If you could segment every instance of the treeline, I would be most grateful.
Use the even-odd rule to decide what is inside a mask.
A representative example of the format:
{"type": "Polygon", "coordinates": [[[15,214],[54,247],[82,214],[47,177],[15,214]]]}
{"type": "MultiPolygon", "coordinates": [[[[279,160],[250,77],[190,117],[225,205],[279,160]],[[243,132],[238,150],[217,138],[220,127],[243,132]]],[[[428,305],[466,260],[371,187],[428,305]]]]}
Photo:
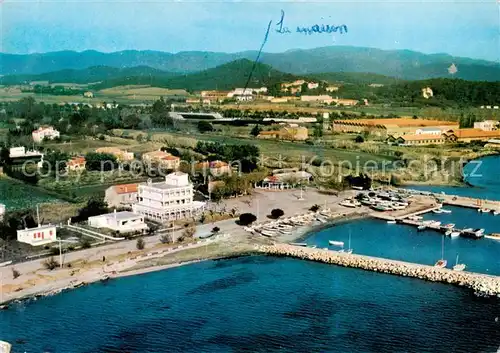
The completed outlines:
{"type": "Polygon", "coordinates": [[[481,82],[469,81],[458,79],[431,79],[420,81],[410,81],[382,87],[375,89],[374,93],[377,98],[385,101],[404,106],[427,106],[450,107],[465,107],[487,105],[499,105],[500,98],[500,82],[481,82]],[[422,96],[422,88],[431,87],[434,96],[427,99],[422,96]]]}
{"type": "Polygon", "coordinates": [[[84,90],[68,88],[63,86],[58,85],[56,86],[52,86],[34,85],[33,88],[28,89],[24,88],[21,89],[22,92],[31,92],[39,94],[60,95],[81,95],[86,91],[84,90]]]}

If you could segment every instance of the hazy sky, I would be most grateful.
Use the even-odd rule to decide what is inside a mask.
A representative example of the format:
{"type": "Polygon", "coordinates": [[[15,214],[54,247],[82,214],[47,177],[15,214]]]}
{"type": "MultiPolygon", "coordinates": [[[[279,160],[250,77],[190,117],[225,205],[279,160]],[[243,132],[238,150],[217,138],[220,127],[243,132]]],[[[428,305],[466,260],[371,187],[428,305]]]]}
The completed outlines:
{"type": "Polygon", "coordinates": [[[259,49],[269,21],[273,21],[272,29],[263,51],[278,52],[298,48],[309,48],[333,45],[348,45],[373,47],[385,49],[408,49],[431,53],[441,53],[500,61],[500,5],[495,0],[447,1],[411,1],[407,0],[385,1],[276,1],[271,2],[242,0],[238,1],[81,1],[43,1],[0,0],[1,41],[0,51],[12,53],[27,53],[52,51],[93,49],[107,52],[127,49],[156,50],[172,52],[200,50],[233,52],[259,49]],[[304,34],[294,32],[298,26],[311,26],[315,24],[347,25],[348,34],[304,34]],[[274,32],[282,8],[285,12],[284,23],[293,33],[285,35],[274,32]]]}

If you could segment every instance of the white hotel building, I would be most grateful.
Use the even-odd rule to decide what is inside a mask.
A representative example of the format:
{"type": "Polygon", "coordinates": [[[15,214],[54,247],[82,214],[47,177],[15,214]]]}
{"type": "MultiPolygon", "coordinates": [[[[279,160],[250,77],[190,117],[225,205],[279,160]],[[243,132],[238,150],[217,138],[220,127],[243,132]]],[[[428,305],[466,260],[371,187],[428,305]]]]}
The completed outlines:
{"type": "Polygon", "coordinates": [[[199,211],[203,210],[205,204],[202,202],[193,201],[193,186],[186,173],[176,172],[166,176],[164,182],[153,183],[149,181],[138,186],[138,201],[132,207],[134,213],[141,214],[149,219],[161,222],[166,222],[190,217],[194,215],[199,211]]]}

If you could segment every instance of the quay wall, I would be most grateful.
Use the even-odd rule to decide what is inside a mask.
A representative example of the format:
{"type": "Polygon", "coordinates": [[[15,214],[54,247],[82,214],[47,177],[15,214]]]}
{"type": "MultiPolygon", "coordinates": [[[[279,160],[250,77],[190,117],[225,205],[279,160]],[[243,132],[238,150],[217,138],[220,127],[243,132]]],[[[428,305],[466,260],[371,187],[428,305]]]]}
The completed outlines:
{"type": "Polygon", "coordinates": [[[262,245],[257,248],[258,251],[265,254],[275,256],[284,256],[347,267],[357,268],[365,270],[408,277],[416,278],[429,281],[447,283],[472,289],[478,294],[490,296],[496,296],[500,297],[500,277],[486,275],[464,271],[456,271],[425,265],[355,254],[341,253],[325,249],[319,249],[303,247],[286,244],[276,244],[272,245],[262,245]]]}

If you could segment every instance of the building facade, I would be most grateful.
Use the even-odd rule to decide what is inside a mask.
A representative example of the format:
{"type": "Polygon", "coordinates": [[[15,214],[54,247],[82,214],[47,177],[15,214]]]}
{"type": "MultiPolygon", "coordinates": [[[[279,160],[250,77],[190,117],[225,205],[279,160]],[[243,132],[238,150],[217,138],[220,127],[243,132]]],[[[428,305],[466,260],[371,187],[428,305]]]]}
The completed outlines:
{"type": "Polygon", "coordinates": [[[474,127],[475,129],[479,129],[485,131],[492,131],[497,130],[500,123],[499,121],[493,120],[487,120],[480,122],[476,122],[474,123],[474,127]]]}
{"type": "Polygon", "coordinates": [[[133,212],[144,215],[147,218],[161,222],[166,222],[191,217],[198,211],[204,207],[204,203],[196,202],[193,201],[193,186],[186,173],[176,172],[166,176],[164,182],[153,183],[149,181],[138,186],[138,202],[132,206],[133,212]]]}
{"type": "Polygon", "coordinates": [[[40,225],[34,228],[28,228],[17,231],[17,239],[19,242],[26,243],[33,246],[40,246],[52,243],[57,241],[56,234],[56,225],[40,225]]]}
{"type": "Polygon", "coordinates": [[[391,135],[398,136],[409,134],[416,134],[417,129],[429,128],[438,129],[442,131],[446,131],[459,128],[459,122],[424,119],[398,118],[386,119],[362,119],[340,120],[333,120],[332,130],[335,132],[346,133],[358,133],[367,132],[376,136],[387,137],[391,135]]]}
{"type": "Polygon", "coordinates": [[[120,185],[115,185],[110,187],[106,189],[105,194],[105,201],[109,207],[116,207],[114,208],[123,207],[130,207],[137,202],[138,192],[138,184],[124,184],[120,185]]]}
{"type": "Polygon", "coordinates": [[[89,226],[96,228],[106,228],[120,233],[124,233],[145,232],[148,228],[147,224],[144,221],[144,216],[127,211],[117,212],[116,210],[112,213],[90,217],[88,218],[88,222],[89,226]]]}
{"type": "Polygon", "coordinates": [[[79,157],[74,157],[69,160],[66,164],[66,170],[69,171],[80,171],[85,170],[86,166],[86,161],[85,157],[81,156],[77,156],[79,157]]]}
{"type": "Polygon", "coordinates": [[[150,165],[154,164],[170,170],[177,170],[180,165],[180,158],[172,155],[172,154],[159,150],[157,151],[147,152],[142,155],[142,161],[147,164],[150,165]]]}
{"type": "Polygon", "coordinates": [[[134,158],[134,154],[131,152],[124,151],[118,148],[114,147],[104,147],[96,149],[96,153],[105,153],[109,154],[114,155],[119,162],[121,162],[132,161],[134,158]]]}
{"type": "Polygon", "coordinates": [[[33,140],[35,143],[39,143],[45,140],[52,140],[56,138],[60,137],[60,133],[51,126],[42,126],[32,132],[32,136],[33,140]]]}

